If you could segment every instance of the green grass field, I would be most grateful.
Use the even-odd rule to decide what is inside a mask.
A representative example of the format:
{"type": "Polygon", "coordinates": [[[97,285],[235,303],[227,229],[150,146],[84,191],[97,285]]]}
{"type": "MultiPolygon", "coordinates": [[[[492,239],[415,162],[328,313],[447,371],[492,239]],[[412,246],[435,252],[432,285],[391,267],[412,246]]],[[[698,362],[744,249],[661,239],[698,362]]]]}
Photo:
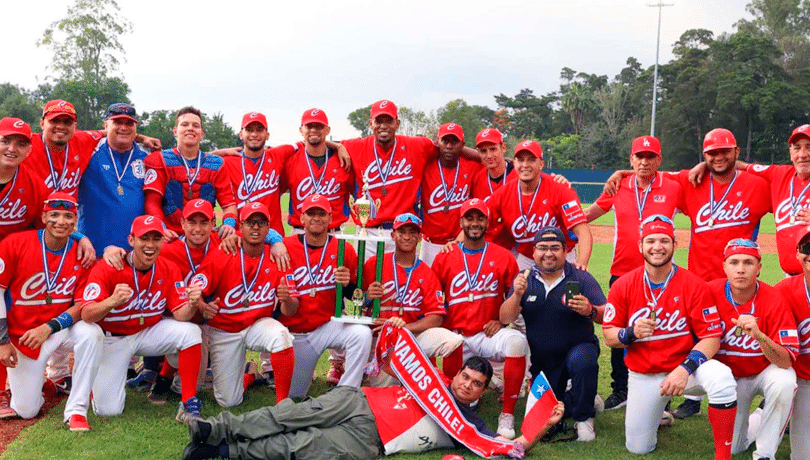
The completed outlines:
{"type": "MultiPolygon", "coordinates": [[[[25,431],[3,454],[0,459],[115,459],[134,458],[138,460],[179,458],[188,440],[187,429],[173,419],[179,398],[162,407],[154,406],[147,402],[145,393],[128,391],[124,414],[117,417],[97,417],[90,412],[88,418],[93,430],[84,434],[70,433],[62,422],[63,403],[55,408],[37,424],[25,431]]],[[[563,460],[596,459],[614,460],[625,459],[651,459],[688,460],[713,458],[713,446],[704,398],[703,409],[700,415],[660,430],[657,450],[645,456],[631,455],[624,447],[624,409],[598,414],[596,418],[597,440],[590,443],[570,442],[538,445],[526,458],[563,460]]],[[[610,244],[598,243],[594,247],[589,269],[607,292],[612,248],[610,244]]],[[[265,387],[249,389],[242,405],[231,410],[235,413],[241,413],[275,403],[274,391],[265,387]]],[[[495,391],[487,390],[479,406],[479,413],[493,429],[497,426],[497,418],[500,408],[495,391]]],[[[599,394],[605,399],[610,393],[610,378],[609,349],[603,345],[600,360],[599,394]]],[[[772,284],[783,278],[775,254],[764,254],[762,280],[772,284]]],[[[325,374],[329,365],[324,355],[318,364],[317,377],[310,391],[311,396],[326,392],[325,374]]],[[[220,411],[210,390],[203,390],[199,396],[204,403],[203,416],[214,416],[220,411]]],[[[437,460],[451,451],[436,451],[423,455],[400,455],[393,458],[412,460],[437,460]]],[[[773,217],[769,214],[763,221],[761,233],[774,233],[773,217]]],[[[789,441],[786,435],[776,459],[789,459],[789,441]]],[[[687,249],[679,248],[675,257],[677,265],[686,266],[687,249]]],[[[689,228],[689,222],[685,216],[678,215],[675,220],[677,228],[689,228]]],[[[518,401],[516,416],[519,428],[525,404],[525,399],[518,401]]],[[[613,212],[599,219],[596,224],[613,225],[613,212]]],[[[752,446],[748,452],[734,456],[735,460],[751,459],[752,446]]],[[[257,353],[250,352],[248,357],[258,361],[257,353]]],[[[475,456],[468,451],[462,453],[467,459],[475,456]]],[[[286,210],[286,195],[282,200],[282,209],[286,210]]],[[[683,398],[675,398],[673,403],[676,407],[683,398]]],[[[601,337],[601,328],[597,327],[597,336],[601,337]]]]}

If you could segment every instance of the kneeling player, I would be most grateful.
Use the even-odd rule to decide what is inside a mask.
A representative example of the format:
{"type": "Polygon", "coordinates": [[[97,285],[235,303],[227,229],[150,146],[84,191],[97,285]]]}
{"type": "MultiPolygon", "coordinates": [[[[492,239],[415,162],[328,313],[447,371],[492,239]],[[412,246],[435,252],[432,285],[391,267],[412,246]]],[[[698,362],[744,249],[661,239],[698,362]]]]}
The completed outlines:
{"type": "Polygon", "coordinates": [[[75,359],[73,374],[74,385],[67,402],[64,417],[71,431],[86,431],[90,429],[86,416],[89,403],[90,388],[97,371],[101,354],[101,330],[97,325],[75,320],[80,318],[80,307],[73,302],[75,289],[85,281],[87,273],[77,255],[77,245],[69,239],[77,220],[77,204],[74,196],[55,191],[46,199],[42,216],[46,229],[12,234],[0,243],[0,344],[0,362],[8,368],[8,378],[12,392],[11,407],[20,417],[28,419],[36,416],[44,402],[41,392],[47,360],[56,349],[73,350],[75,359]],[[7,289],[12,301],[7,310],[5,296],[7,289]]]}
{"type": "Polygon", "coordinates": [[[743,453],[755,439],[757,447],[753,454],[754,459],[774,458],[790,413],[796,387],[796,374],[792,365],[798,350],[798,336],[793,315],[777,290],[758,279],[762,266],[759,246],[751,240],[735,239],[729,242],[724,251],[724,270],[728,278],[709,282],[725,332],[716,359],[730,368],[737,382],[738,411],[735,422],[732,454],[743,453]],[[748,409],[755,395],[765,396],[764,408],[756,410],[750,417],[748,409]]]}
{"type": "Polygon", "coordinates": [[[213,389],[216,400],[223,407],[235,406],[242,402],[244,390],[242,377],[245,366],[245,348],[269,353],[275,377],[277,402],[288,397],[295,359],[291,336],[286,327],[271,317],[279,302],[281,314],[293,315],[298,307],[298,300],[291,297],[285,283],[280,281],[283,275],[270,260],[270,249],[264,242],[269,230],[269,213],[266,206],[256,201],[245,205],[240,212],[241,232],[241,248],[237,254],[231,255],[221,252],[207,260],[192,279],[191,284],[202,288],[204,295],[215,297],[211,302],[201,302],[199,306],[208,322],[202,326],[203,336],[208,347],[213,375],[213,389]]]}
{"type": "Polygon", "coordinates": [[[683,268],[672,263],[675,246],[673,222],[665,216],[653,215],[642,221],[639,247],[646,264],[620,277],[610,290],[604,316],[604,337],[610,347],[628,349],[625,359],[629,372],[628,399],[625,424],[626,446],[631,453],[644,454],[655,450],[659,422],[665,407],[673,395],[704,392],[709,396],[709,417],[714,437],[716,460],[729,460],[736,409],[736,384],[729,368],[712,358],[719,348],[721,331],[720,319],[707,284],[683,268]]]}
{"type": "Polygon", "coordinates": [[[196,396],[196,387],[200,364],[201,333],[198,326],[188,322],[196,312],[195,303],[187,301],[186,294],[193,301],[201,295],[198,287],[187,288],[178,269],[158,256],[162,247],[165,228],[161,220],[153,216],[139,216],[133,222],[128,240],[133,249],[125,258],[127,267],[120,271],[104,263],[98,263],[91,272],[83,295],[82,320],[99,324],[104,332],[104,348],[98,374],[92,386],[94,411],[98,415],[117,415],[123,412],[125,399],[125,381],[130,360],[134,355],[153,356],[179,353],[179,374],[182,380],[182,397],[176,419],[186,424],[190,419],[200,417],[201,402],[196,396]],[[172,313],[173,319],[162,317],[167,308],[172,313]]]}

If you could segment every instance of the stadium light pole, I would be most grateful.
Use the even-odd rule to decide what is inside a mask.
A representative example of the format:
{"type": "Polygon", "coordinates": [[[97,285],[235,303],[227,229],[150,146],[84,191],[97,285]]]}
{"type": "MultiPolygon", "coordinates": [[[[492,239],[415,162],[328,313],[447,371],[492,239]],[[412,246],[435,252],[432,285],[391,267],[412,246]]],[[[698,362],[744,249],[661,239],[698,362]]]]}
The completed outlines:
{"type": "Polygon", "coordinates": [[[650,135],[654,137],[655,133],[656,107],[657,97],[658,74],[660,39],[662,8],[666,6],[672,6],[675,4],[667,4],[660,2],[657,4],[646,4],[650,7],[657,7],[659,10],[658,25],[656,49],[656,55],[654,73],[652,104],[652,111],[650,135]]]}

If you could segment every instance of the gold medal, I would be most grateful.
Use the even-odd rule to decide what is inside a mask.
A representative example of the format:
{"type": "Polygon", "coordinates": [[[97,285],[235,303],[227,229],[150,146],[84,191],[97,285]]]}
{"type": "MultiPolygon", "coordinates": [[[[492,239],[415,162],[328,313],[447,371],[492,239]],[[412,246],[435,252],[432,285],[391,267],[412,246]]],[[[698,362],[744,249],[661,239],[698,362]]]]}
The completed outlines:
{"type": "Polygon", "coordinates": [[[316,295],[316,289],[314,288],[312,288],[310,292],[310,297],[315,297],[316,295]]]}
{"type": "Polygon", "coordinates": [[[117,191],[119,196],[123,196],[124,194],[124,189],[120,183],[117,187],[117,191]]]}
{"type": "Polygon", "coordinates": [[[656,313],[654,309],[651,309],[649,318],[654,321],[656,321],[656,313]]]}
{"type": "Polygon", "coordinates": [[[47,305],[51,305],[53,302],[53,300],[50,294],[46,294],[46,298],[45,301],[47,305]]]}
{"type": "Polygon", "coordinates": [[[139,323],[140,325],[144,325],[145,321],[143,316],[142,316],[140,317],[139,318],[139,323]]]}
{"type": "Polygon", "coordinates": [[[400,317],[403,316],[404,312],[404,306],[400,306],[398,314],[400,317]]]}
{"type": "Polygon", "coordinates": [[[792,215],[791,214],[789,222],[791,225],[794,224],[795,224],[795,217],[796,216],[792,215]]]}
{"type": "Polygon", "coordinates": [[[443,209],[443,210],[445,213],[449,212],[449,205],[445,205],[443,209]]]}
{"type": "Polygon", "coordinates": [[[248,297],[244,297],[243,300],[243,306],[244,308],[248,308],[249,306],[249,301],[248,297]]]}
{"type": "Polygon", "coordinates": [[[714,219],[712,218],[710,218],[708,222],[708,227],[711,228],[712,228],[714,223],[714,219]]]}
{"type": "Polygon", "coordinates": [[[475,294],[472,293],[468,294],[468,300],[469,302],[473,302],[474,300],[474,295],[475,294]]]}
{"type": "Polygon", "coordinates": [[[387,194],[387,190],[386,186],[383,186],[381,192],[383,197],[385,197],[387,194]]]}
{"type": "Polygon", "coordinates": [[[741,336],[743,332],[742,330],[738,325],[735,330],[735,335],[736,337],[740,337],[741,336]]]}
{"type": "Polygon", "coordinates": [[[190,187],[187,193],[187,199],[191,200],[192,198],[193,200],[193,192],[191,188],[190,187]]]}

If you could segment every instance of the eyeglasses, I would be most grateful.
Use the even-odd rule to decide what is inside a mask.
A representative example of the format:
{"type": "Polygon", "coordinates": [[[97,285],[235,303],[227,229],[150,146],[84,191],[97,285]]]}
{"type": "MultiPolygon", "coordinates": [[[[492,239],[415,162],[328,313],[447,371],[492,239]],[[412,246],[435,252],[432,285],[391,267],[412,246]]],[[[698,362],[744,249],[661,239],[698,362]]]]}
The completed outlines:
{"type": "Polygon", "coordinates": [[[422,223],[421,219],[415,215],[410,213],[405,213],[397,216],[394,220],[395,223],[405,224],[406,223],[411,223],[421,227],[422,223]]]}
{"type": "Polygon", "coordinates": [[[249,219],[242,222],[242,224],[246,226],[251,228],[255,226],[257,226],[261,228],[268,226],[269,224],[268,220],[262,219],[249,219]]]}
{"type": "Polygon", "coordinates": [[[73,210],[76,208],[76,204],[72,202],[65,200],[55,200],[51,201],[46,201],[48,207],[53,208],[59,209],[60,208],[68,210],[73,210]]]}
{"type": "Polygon", "coordinates": [[[537,251],[542,253],[549,252],[558,252],[563,250],[565,248],[561,245],[555,245],[551,246],[543,245],[535,245],[534,247],[537,251]]]}

